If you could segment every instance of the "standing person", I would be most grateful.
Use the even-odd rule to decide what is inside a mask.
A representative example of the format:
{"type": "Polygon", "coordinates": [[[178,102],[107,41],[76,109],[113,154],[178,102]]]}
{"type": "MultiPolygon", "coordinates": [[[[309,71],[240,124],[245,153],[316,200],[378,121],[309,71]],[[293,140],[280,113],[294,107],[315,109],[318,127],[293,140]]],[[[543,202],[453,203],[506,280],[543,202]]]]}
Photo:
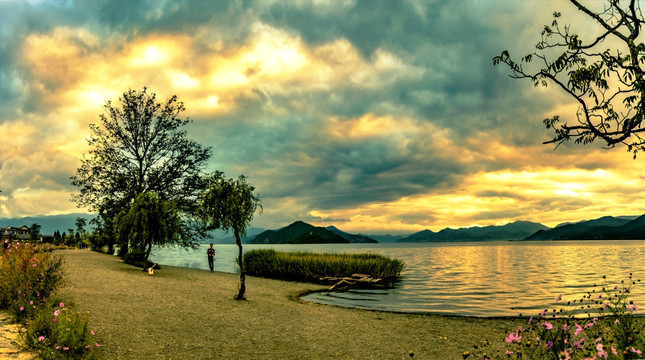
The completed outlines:
{"type": "Polygon", "coordinates": [[[207,249],[208,262],[210,270],[211,271],[213,271],[214,267],[214,261],[215,251],[213,247],[213,243],[211,243],[209,249],[207,249]]]}

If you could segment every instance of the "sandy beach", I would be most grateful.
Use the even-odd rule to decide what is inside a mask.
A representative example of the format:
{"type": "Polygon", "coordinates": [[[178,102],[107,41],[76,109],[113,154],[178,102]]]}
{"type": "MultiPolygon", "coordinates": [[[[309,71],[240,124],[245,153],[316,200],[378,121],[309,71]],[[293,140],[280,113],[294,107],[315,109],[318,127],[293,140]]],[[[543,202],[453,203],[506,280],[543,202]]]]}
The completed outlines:
{"type": "Polygon", "coordinates": [[[164,266],[152,276],[138,268],[125,264],[117,257],[84,250],[65,250],[56,252],[65,259],[65,285],[58,295],[76,309],[92,315],[91,325],[101,344],[101,357],[105,359],[383,359],[405,359],[412,350],[415,359],[461,359],[463,351],[472,351],[475,344],[481,344],[488,340],[501,346],[508,329],[516,328],[523,320],[488,319],[387,313],[343,308],[299,301],[297,295],[322,287],[312,284],[247,277],[247,301],[234,301],[239,281],[239,275],[176,267],[164,266]]]}

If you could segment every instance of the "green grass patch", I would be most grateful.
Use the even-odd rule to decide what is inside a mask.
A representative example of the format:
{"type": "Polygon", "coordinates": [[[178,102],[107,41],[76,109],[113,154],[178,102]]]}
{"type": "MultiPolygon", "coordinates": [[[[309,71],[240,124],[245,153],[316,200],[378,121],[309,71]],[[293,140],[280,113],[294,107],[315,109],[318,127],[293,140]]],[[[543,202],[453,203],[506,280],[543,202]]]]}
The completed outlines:
{"type": "Polygon", "coordinates": [[[321,278],[328,276],[333,277],[350,277],[354,274],[363,274],[375,278],[380,278],[388,282],[395,281],[400,277],[400,273],[404,267],[404,263],[399,260],[376,254],[352,254],[297,252],[278,252],[272,249],[256,249],[245,253],[243,259],[247,274],[255,276],[291,280],[319,282],[321,278]]]}

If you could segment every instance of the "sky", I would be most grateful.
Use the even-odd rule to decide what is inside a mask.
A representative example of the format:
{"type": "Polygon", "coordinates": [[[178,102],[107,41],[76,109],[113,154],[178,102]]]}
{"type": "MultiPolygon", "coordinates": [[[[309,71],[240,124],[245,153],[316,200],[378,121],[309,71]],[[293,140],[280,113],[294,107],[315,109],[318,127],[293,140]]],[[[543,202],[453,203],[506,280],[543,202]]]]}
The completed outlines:
{"type": "Polygon", "coordinates": [[[189,137],[214,151],[206,169],[223,171],[230,177],[245,175],[260,195],[264,211],[253,220],[253,227],[279,228],[299,219],[318,226],[334,225],[345,231],[378,234],[397,234],[471,226],[499,225],[519,220],[539,222],[548,226],[609,215],[639,215],[645,213],[643,155],[634,160],[625,148],[603,149],[600,145],[543,145],[553,137],[544,127],[541,120],[558,113],[563,120],[573,120],[578,106],[554,87],[543,88],[509,77],[508,67],[492,65],[492,58],[507,49],[515,58],[531,53],[544,25],[550,23],[555,9],[579,34],[593,34],[595,27],[568,2],[491,0],[417,1],[300,0],[296,1],[164,1],[0,1],[0,218],[85,212],[69,200],[76,189],[69,183],[88,148],[89,123],[97,123],[106,100],[116,101],[128,89],[140,90],[145,86],[162,100],[176,94],[187,110],[181,115],[192,120],[187,129],[189,137]]]}

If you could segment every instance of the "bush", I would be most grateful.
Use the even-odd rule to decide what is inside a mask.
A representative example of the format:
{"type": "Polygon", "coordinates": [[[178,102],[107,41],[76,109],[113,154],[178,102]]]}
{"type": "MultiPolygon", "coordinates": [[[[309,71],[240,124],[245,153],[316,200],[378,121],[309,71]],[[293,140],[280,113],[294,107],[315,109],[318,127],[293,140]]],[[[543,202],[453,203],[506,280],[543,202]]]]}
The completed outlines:
{"type": "Polygon", "coordinates": [[[355,274],[364,274],[374,278],[379,278],[389,281],[394,281],[399,277],[404,265],[401,261],[374,254],[341,254],[327,253],[319,254],[307,252],[277,252],[272,249],[255,249],[244,254],[243,259],[247,274],[273,278],[317,282],[320,278],[328,276],[335,277],[349,277],[355,274]]]}
{"type": "Polygon", "coordinates": [[[62,258],[52,253],[52,247],[48,245],[42,246],[16,242],[0,254],[0,309],[8,309],[17,321],[23,324],[21,333],[25,346],[38,352],[41,359],[93,359],[95,349],[99,346],[95,341],[93,332],[88,327],[88,319],[68,309],[62,302],[53,300],[51,296],[63,282],[62,258]]]}
{"type": "Polygon", "coordinates": [[[101,346],[96,342],[95,333],[88,326],[88,318],[66,308],[63,302],[50,304],[41,308],[30,321],[29,326],[23,329],[21,336],[26,346],[38,352],[43,359],[93,359],[96,355],[96,349],[101,346]]]}
{"type": "Polygon", "coordinates": [[[16,242],[0,256],[0,309],[8,309],[17,321],[21,322],[30,317],[38,306],[42,305],[53,292],[63,282],[62,259],[52,254],[49,247],[16,242]]]}
{"type": "MultiPolygon", "coordinates": [[[[640,309],[628,299],[632,289],[640,280],[634,281],[630,273],[628,282],[622,281],[621,285],[609,286],[605,285],[600,291],[593,290],[582,298],[567,302],[563,308],[543,311],[537,316],[530,318],[526,327],[521,327],[511,332],[504,340],[507,344],[504,354],[480,354],[480,358],[487,359],[564,359],[568,360],[581,359],[643,359],[645,350],[645,319],[634,315],[640,309]]],[[[555,302],[561,302],[560,295],[555,302]]]]}

